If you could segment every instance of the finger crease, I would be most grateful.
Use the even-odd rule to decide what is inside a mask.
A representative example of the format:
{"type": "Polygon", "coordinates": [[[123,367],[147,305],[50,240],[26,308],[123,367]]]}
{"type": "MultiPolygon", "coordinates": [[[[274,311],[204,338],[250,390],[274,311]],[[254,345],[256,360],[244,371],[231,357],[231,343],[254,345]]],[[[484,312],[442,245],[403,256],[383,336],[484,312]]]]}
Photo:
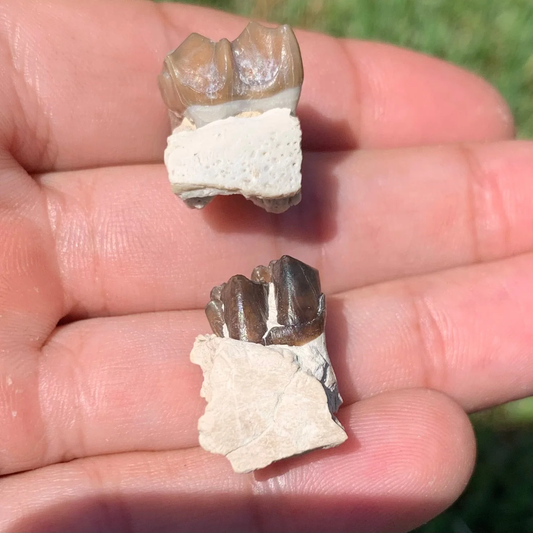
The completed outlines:
{"type": "Polygon", "coordinates": [[[444,391],[443,387],[446,381],[447,358],[446,341],[441,325],[441,320],[429,297],[413,287],[408,280],[404,285],[407,293],[407,300],[411,305],[414,326],[413,330],[418,338],[418,343],[421,347],[420,354],[421,383],[423,387],[444,391]]]}
{"type": "Polygon", "coordinates": [[[497,254],[495,250],[510,250],[510,230],[511,226],[497,174],[487,171],[473,148],[467,145],[459,145],[459,152],[466,168],[468,217],[470,221],[470,230],[472,237],[472,257],[474,262],[479,262],[490,259],[497,254]]]}

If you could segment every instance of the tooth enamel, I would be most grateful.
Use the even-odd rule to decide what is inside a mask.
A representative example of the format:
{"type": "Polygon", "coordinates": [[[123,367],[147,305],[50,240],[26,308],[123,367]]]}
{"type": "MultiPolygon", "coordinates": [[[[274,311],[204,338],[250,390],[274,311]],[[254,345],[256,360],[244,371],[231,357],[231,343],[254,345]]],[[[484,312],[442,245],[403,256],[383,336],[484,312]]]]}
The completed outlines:
{"type": "Polygon", "coordinates": [[[295,113],[303,80],[303,70],[300,52],[294,33],[290,27],[284,25],[274,29],[264,27],[256,23],[250,23],[236,40],[230,44],[226,38],[216,43],[198,34],[192,34],[173,52],[165,59],[163,71],[159,77],[159,86],[165,103],[173,115],[173,124],[178,125],[185,116],[199,128],[209,122],[249,111],[265,111],[275,108],[288,108],[295,113]]]}
{"type": "Polygon", "coordinates": [[[163,99],[169,110],[173,132],[168,139],[165,161],[173,190],[189,207],[203,208],[217,195],[241,194],[269,212],[279,213],[300,202],[301,176],[301,129],[295,114],[303,80],[303,69],[299,47],[294,34],[288,26],[271,29],[251,22],[232,44],[226,39],[214,42],[198,34],[192,34],[173,52],[165,60],[163,70],[158,80],[163,99]]]}
{"type": "Polygon", "coordinates": [[[297,87],[301,87],[303,80],[303,69],[299,47],[294,34],[290,28],[286,25],[270,29],[252,21],[231,45],[237,66],[238,80],[234,87],[234,96],[250,99],[257,99],[272,96],[286,89],[297,87]]]}
{"type": "Polygon", "coordinates": [[[230,100],[232,96],[234,72],[233,58],[230,43],[226,38],[216,43],[198,34],[193,33],[173,52],[166,57],[162,73],[159,77],[159,86],[165,103],[171,112],[180,117],[183,116],[188,107],[192,105],[207,106],[230,100]]]}

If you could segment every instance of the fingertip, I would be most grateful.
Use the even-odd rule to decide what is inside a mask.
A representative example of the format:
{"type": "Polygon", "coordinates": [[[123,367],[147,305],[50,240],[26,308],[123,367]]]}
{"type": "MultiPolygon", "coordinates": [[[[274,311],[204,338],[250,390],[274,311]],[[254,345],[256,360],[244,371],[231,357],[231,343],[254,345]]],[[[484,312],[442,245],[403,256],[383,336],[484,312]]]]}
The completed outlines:
{"type": "Polygon", "coordinates": [[[343,44],[355,65],[365,75],[359,77],[360,83],[359,91],[361,147],[396,147],[465,141],[488,141],[508,139],[514,137],[514,123],[512,114],[505,100],[489,82],[475,74],[448,62],[424,54],[383,43],[344,40],[343,44]]]}
{"type": "Polygon", "coordinates": [[[409,493],[415,492],[422,496],[428,497],[433,494],[438,494],[440,504],[446,507],[453,502],[464,489],[471,475],[475,459],[475,438],[469,418],[461,407],[447,395],[431,389],[420,388],[393,391],[377,395],[348,407],[349,419],[345,422],[366,450],[379,449],[380,453],[397,462],[403,470],[398,479],[404,478],[404,490],[409,493]]]}
{"type": "Polygon", "coordinates": [[[429,389],[405,389],[381,394],[343,408],[338,414],[350,438],[336,449],[319,451],[269,467],[264,483],[276,478],[277,485],[284,487],[286,508],[269,522],[273,530],[281,530],[293,514],[302,511],[301,530],[318,531],[317,525],[323,525],[323,502],[304,512],[298,497],[304,492],[309,499],[321,494],[330,497],[329,509],[334,517],[329,524],[331,531],[351,531],[356,523],[359,531],[410,531],[431,519],[449,507],[463,491],[471,475],[475,458],[475,439],[469,420],[459,405],[445,395],[429,389]]]}

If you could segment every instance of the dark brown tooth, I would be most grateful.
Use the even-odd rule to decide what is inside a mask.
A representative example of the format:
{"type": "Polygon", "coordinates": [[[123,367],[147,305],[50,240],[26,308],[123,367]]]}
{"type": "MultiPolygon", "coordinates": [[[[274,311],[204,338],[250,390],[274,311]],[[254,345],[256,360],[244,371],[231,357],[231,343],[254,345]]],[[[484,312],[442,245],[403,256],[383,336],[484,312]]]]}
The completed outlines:
{"type": "Polygon", "coordinates": [[[272,265],[272,276],[276,291],[277,313],[277,320],[279,324],[287,326],[292,325],[302,325],[315,319],[319,313],[319,301],[321,294],[319,275],[317,270],[289,256],[286,255],[272,265]]]}
{"type": "Polygon", "coordinates": [[[216,335],[220,337],[224,337],[224,333],[223,329],[224,323],[224,314],[223,305],[220,300],[211,300],[207,305],[205,309],[206,316],[213,331],[216,335]]]}
{"type": "Polygon", "coordinates": [[[192,105],[210,105],[222,103],[232,99],[234,71],[233,58],[229,41],[225,38],[216,43],[194,32],[173,52],[167,56],[164,62],[163,70],[158,79],[160,89],[164,102],[170,110],[178,115],[182,116],[186,108],[192,105]]]}
{"type": "Polygon", "coordinates": [[[266,284],[270,283],[271,277],[271,272],[269,268],[262,265],[260,265],[253,269],[251,276],[251,280],[257,283],[261,283],[266,284]]]}
{"type": "Polygon", "coordinates": [[[319,308],[317,316],[313,320],[299,324],[295,324],[286,326],[273,327],[264,338],[263,344],[268,345],[284,344],[291,346],[298,346],[306,344],[319,336],[324,332],[326,315],[325,304],[325,297],[322,293],[319,300],[319,308]]]}
{"type": "Polygon", "coordinates": [[[249,342],[260,343],[267,329],[268,308],[266,286],[248,280],[245,276],[235,275],[223,286],[221,297],[224,307],[224,317],[228,330],[229,337],[249,342]]]}
{"type": "Polygon", "coordinates": [[[206,308],[206,313],[213,330],[218,336],[224,336],[224,323],[230,338],[267,345],[278,344],[297,346],[305,344],[318,337],[324,332],[326,315],[325,298],[321,291],[318,271],[302,262],[285,255],[278,260],[270,262],[268,267],[261,265],[254,269],[250,280],[241,275],[233,276],[227,283],[214,287],[211,292],[211,301],[206,308]],[[273,283],[275,294],[278,326],[274,327],[267,333],[268,307],[268,283],[273,283]]]}
{"type": "Polygon", "coordinates": [[[303,81],[303,68],[300,51],[296,38],[291,28],[285,25],[274,28],[268,28],[252,21],[231,45],[237,67],[237,76],[233,92],[236,97],[248,99],[269,97],[285,89],[302,86],[303,81]]]}

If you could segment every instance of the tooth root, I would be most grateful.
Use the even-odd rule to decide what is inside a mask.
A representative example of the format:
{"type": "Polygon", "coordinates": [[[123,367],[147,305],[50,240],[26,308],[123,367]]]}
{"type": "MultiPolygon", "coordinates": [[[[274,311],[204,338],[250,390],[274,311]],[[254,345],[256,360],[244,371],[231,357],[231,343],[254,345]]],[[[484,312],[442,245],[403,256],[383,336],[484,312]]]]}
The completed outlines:
{"type": "Polygon", "coordinates": [[[267,28],[252,21],[232,44],[238,71],[238,80],[234,89],[234,95],[247,99],[262,98],[272,96],[283,90],[301,86],[303,82],[303,67],[299,47],[295,35],[289,26],[285,25],[275,28],[267,28]]]}

